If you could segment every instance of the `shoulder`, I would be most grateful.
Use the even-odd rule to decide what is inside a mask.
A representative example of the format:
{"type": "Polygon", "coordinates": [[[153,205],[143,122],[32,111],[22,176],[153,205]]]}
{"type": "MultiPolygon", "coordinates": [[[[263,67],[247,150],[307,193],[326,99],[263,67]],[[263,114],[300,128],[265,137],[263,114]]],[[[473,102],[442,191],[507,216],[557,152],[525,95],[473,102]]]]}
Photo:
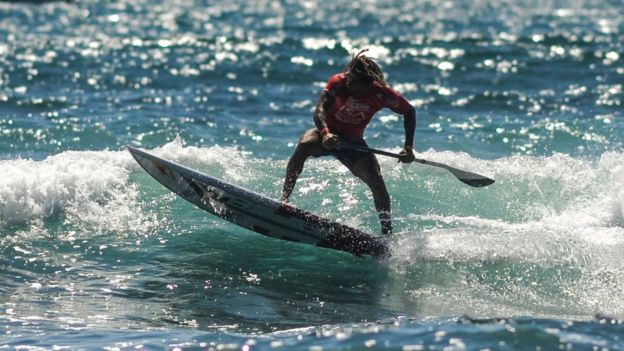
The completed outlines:
{"type": "Polygon", "coordinates": [[[401,94],[397,92],[389,86],[377,83],[375,83],[375,94],[378,99],[387,107],[395,111],[403,111],[408,108],[409,104],[405,98],[401,94]]]}
{"type": "Polygon", "coordinates": [[[376,82],[374,82],[374,91],[376,96],[380,99],[387,102],[392,100],[397,97],[400,97],[401,95],[390,87],[391,86],[386,85],[376,82]]]}
{"type": "Polygon", "coordinates": [[[375,92],[375,93],[379,94],[396,95],[400,96],[401,95],[388,85],[377,82],[374,82],[373,85],[375,92]]]}
{"type": "Polygon", "coordinates": [[[346,80],[346,75],[343,73],[337,73],[330,77],[330,78],[328,81],[328,83],[334,83],[345,84],[346,80]]]}
{"type": "Polygon", "coordinates": [[[330,78],[326,84],[324,91],[330,94],[331,95],[335,95],[346,88],[346,77],[344,73],[339,73],[330,77],[330,78]]]}

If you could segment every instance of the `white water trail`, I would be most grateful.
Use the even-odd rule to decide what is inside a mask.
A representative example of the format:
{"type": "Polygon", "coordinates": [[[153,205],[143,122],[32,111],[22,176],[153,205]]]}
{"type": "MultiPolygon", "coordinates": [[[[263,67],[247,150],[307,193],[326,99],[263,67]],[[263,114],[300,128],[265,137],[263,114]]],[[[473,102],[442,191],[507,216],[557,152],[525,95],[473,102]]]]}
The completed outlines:
{"type": "MultiPolygon", "coordinates": [[[[394,244],[393,269],[398,276],[406,279],[415,272],[420,274],[425,286],[413,286],[406,291],[432,314],[446,310],[484,316],[519,315],[567,316],[577,318],[591,318],[598,313],[617,316],[624,316],[624,240],[623,212],[624,196],[624,154],[609,152],[594,160],[577,159],[562,155],[547,157],[513,157],[491,161],[474,160],[473,166],[493,170],[493,178],[497,180],[490,193],[470,194],[487,203],[482,207],[474,205],[458,214],[442,206],[432,207],[426,213],[410,212],[403,221],[407,227],[394,244]],[[435,270],[451,271],[450,278],[439,280],[427,274],[435,270]]],[[[471,199],[460,193],[453,199],[471,205],[471,199]]],[[[449,155],[445,161],[453,164],[457,156],[449,155]]]]}

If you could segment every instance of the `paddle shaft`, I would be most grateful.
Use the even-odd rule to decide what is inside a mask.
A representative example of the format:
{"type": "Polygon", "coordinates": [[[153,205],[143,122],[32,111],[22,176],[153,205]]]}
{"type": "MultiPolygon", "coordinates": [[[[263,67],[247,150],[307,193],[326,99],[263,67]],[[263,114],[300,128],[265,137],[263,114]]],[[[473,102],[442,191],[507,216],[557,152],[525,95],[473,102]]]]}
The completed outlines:
{"type": "MultiPolygon", "coordinates": [[[[348,149],[363,152],[373,153],[391,157],[398,159],[402,158],[401,157],[400,155],[395,153],[389,152],[383,150],[375,149],[363,146],[343,143],[342,142],[341,147],[348,149]]],[[[424,164],[428,164],[430,162],[424,159],[415,158],[414,162],[416,162],[424,164]]]]}
{"type": "MultiPolygon", "coordinates": [[[[348,145],[342,144],[342,147],[353,150],[357,151],[373,153],[400,159],[402,157],[398,154],[389,152],[383,150],[375,149],[357,145],[353,145],[349,144],[348,145]]],[[[426,164],[427,164],[428,160],[420,159],[416,158],[414,161],[419,163],[426,164]]]]}
{"type": "MultiPolygon", "coordinates": [[[[415,158],[414,162],[428,165],[445,169],[451,172],[459,180],[468,185],[475,187],[482,187],[494,183],[494,180],[477,174],[460,170],[447,165],[423,159],[415,158]]],[[[369,148],[365,146],[342,143],[341,147],[344,148],[362,152],[374,153],[399,159],[402,157],[398,154],[376,149],[369,148]]]]}

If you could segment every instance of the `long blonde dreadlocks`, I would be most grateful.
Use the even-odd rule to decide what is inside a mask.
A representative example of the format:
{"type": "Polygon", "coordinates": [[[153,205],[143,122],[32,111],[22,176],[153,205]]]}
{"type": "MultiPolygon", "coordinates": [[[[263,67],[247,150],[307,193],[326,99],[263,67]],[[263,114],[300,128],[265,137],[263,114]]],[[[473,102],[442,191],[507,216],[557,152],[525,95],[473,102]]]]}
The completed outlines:
{"type": "Polygon", "coordinates": [[[345,73],[348,77],[354,75],[365,78],[371,81],[375,81],[382,85],[386,85],[385,77],[381,69],[377,63],[371,58],[362,54],[370,49],[364,49],[354,55],[349,63],[346,68],[345,73]]]}

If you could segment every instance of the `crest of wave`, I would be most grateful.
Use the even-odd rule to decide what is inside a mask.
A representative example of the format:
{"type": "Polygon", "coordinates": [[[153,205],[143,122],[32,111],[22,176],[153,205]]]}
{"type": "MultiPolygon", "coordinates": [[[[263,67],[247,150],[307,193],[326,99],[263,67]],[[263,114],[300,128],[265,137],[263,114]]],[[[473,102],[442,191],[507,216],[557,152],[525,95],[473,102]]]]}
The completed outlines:
{"type": "Polygon", "coordinates": [[[249,157],[250,153],[239,150],[235,147],[228,147],[214,146],[207,148],[192,146],[186,146],[183,140],[178,135],[175,140],[160,147],[154,149],[149,151],[163,158],[183,165],[192,168],[200,170],[209,168],[211,174],[228,180],[234,182],[246,182],[254,179],[258,176],[253,173],[254,168],[249,166],[249,157]]]}
{"type": "MultiPolygon", "coordinates": [[[[156,214],[146,210],[138,192],[138,185],[130,180],[130,175],[134,172],[139,172],[140,168],[125,149],[120,151],[66,151],[40,161],[20,159],[0,161],[4,174],[0,181],[0,225],[36,223],[62,213],[65,225],[87,225],[90,231],[111,231],[120,232],[133,231],[146,232],[160,224],[156,214]]],[[[161,156],[191,167],[210,168],[215,172],[237,181],[246,181],[253,178],[247,162],[235,148],[210,147],[209,149],[191,146],[185,147],[179,137],[174,141],[151,151],[161,156]]]]}
{"type": "Polygon", "coordinates": [[[141,214],[136,185],[128,183],[129,173],[133,166],[130,156],[126,152],[110,151],[67,151],[47,158],[41,161],[27,160],[22,159],[1,161],[4,176],[0,181],[0,222],[5,225],[9,224],[40,223],[40,219],[46,219],[62,212],[66,214],[65,221],[68,225],[79,221],[86,222],[98,228],[116,231],[123,231],[146,227],[144,223],[152,221],[141,214]]]}

